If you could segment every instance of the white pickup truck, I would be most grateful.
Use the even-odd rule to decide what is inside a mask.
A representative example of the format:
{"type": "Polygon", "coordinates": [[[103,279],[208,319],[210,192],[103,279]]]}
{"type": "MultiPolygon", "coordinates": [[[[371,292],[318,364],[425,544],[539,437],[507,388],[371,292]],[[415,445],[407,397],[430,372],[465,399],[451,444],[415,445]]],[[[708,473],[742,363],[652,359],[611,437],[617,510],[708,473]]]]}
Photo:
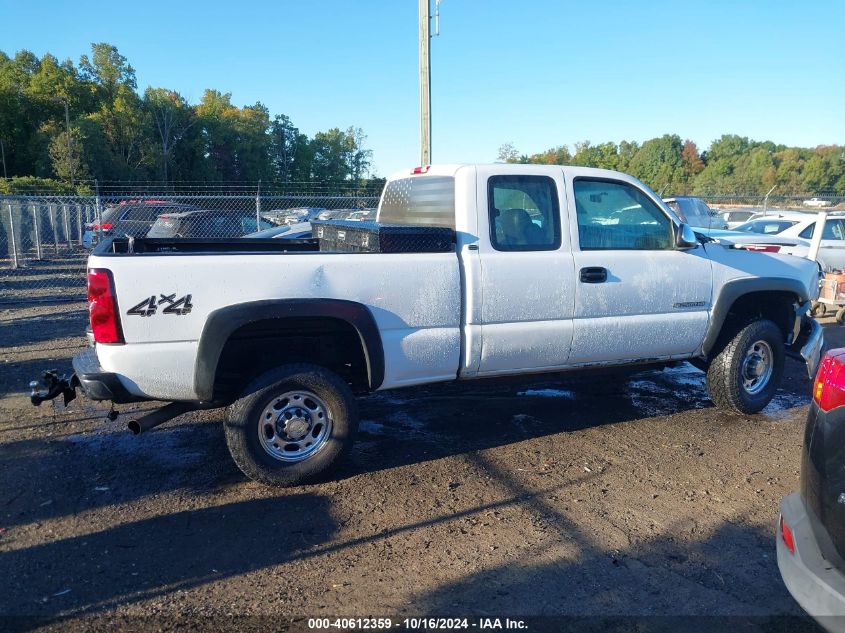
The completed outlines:
{"type": "Polygon", "coordinates": [[[779,386],[785,354],[802,355],[813,373],[823,344],[820,325],[805,315],[818,293],[819,269],[814,262],[790,256],[751,252],[695,234],[646,185],[623,173],[578,167],[498,164],[429,166],[395,174],[387,181],[378,209],[379,224],[446,227],[451,243],[439,252],[324,252],[318,240],[238,240],[112,239],[101,244],[90,257],[88,276],[92,344],[75,358],[73,377],[46,376],[46,391],[33,384],[33,403],[62,394],[72,398],[78,386],[91,399],[118,402],[169,400],[164,407],[129,424],[136,434],[192,409],[227,406],[226,439],[235,462],[250,477],[269,484],[290,485],[320,476],[350,447],[357,425],[355,394],[444,381],[583,370],[596,367],[669,364],[688,359],[704,370],[711,399],[717,406],[751,414],[764,408],[779,386]]]}

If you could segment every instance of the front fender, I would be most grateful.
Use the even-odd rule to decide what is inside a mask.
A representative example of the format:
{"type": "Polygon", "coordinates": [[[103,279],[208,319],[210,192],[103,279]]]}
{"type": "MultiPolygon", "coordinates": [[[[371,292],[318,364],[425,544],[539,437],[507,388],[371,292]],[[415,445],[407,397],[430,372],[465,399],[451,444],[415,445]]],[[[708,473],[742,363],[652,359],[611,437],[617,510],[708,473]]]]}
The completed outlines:
{"type": "Polygon", "coordinates": [[[717,343],[723,327],[731,308],[739,298],[752,293],[765,292],[786,292],[795,296],[797,301],[802,304],[810,300],[805,284],[799,280],[794,278],[764,277],[753,277],[751,278],[735,279],[727,282],[723,285],[712,309],[709,327],[702,346],[702,351],[705,356],[709,356],[717,343]]]}

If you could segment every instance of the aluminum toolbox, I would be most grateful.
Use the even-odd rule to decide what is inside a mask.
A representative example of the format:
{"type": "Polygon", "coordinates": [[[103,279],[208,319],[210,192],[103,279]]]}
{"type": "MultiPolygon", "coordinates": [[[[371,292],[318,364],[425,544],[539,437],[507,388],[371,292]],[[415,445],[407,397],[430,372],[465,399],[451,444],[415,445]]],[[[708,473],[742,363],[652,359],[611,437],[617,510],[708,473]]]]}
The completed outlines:
{"type": "Polygon", "coordinates": [[[384,224],[370,221],[366,222],[321,220],[312,223],[312,235],[319,239],[320,251],[325,252],[407,253],[453,252],[456,239],[454,230],[446,227],[390,224],[384,224]]]}

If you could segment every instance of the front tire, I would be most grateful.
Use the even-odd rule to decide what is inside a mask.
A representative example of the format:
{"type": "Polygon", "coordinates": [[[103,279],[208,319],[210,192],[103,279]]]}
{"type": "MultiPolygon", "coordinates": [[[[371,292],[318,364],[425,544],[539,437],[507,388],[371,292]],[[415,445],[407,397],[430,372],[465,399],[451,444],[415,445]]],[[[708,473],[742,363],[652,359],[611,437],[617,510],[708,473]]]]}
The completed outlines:
{"type": "Polygon", "coordinates": [[[228,447],[233,459],[242,472],[255,481],[274,486],[292,486],[316,480],[330,471],[351,447],[358,423],[356,402],[349,386],[336,374],[319,366],[304,364],[293,364],[276,368],[261,375],[245,389],[242,396],[229,407],[225,432],[228,447]]]}
{"type": "Polygon", "coordinates": [[[759,320],[746,325],[730,339],[712,360],[707,372],[707,387],[711,399],[718,408],[749,414],[759,412],[771,401],[780,383],[785,359],[783,334],[778,326],[770,320],[759,320]]]}

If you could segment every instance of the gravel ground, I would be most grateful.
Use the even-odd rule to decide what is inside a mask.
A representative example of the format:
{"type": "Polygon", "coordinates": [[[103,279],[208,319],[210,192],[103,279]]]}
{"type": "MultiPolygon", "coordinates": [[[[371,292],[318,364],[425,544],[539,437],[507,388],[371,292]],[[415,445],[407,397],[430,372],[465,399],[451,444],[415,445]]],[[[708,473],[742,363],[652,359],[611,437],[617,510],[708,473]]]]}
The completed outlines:
{"type": "MultiPolygon", "coordinates": [[[[802,365],[789,360],[783,389],[762,415],[744,416],[716,412],[705,395],[702,373],[688,365],[640,374],[610,393],[597,394],[599,383],[577,387],[553,378],[529,382],[482,382],[379,393],[361,400],[362,429],[352,457],[333,478],[321,484],[283,490],[265,488],[242,477],[225,450],[220,410],[187,415],[135,439],[124,430],[130,407],[115,422],[106,419],[107,408],[79,398],[66,409],[57,404],[29,405],[25,385],[43,369],[70,367],[70,357],[84,345],[85,303],[45,303],[0,311],[0,577],[4,579],[0,609],[7,628],[34,628],[40,615],[51,628],[83,628],[104,622],[130,629],[183,627],[207,630],[223,623],[240,629],[286,627],[289,618],[349,616],[464,616],[481,617],[590,616],[585,620],[564,620],[580,630],[598,622],[593,616],[640,616],[640,631],[665,621],[654,616],[712,616],[674,620],[670,629],[725,630],[816,630],[782,586],[775,559],[774,539],[779,500],[798,486],[800,446],[810,387],[802,365]]],[[[845,345],[845,332],[826,319],[826,336],[832,345],[845,345]]],[[[535,620],[535,630],[552,621],[558,631],[562,621],[535,620]]]]}

